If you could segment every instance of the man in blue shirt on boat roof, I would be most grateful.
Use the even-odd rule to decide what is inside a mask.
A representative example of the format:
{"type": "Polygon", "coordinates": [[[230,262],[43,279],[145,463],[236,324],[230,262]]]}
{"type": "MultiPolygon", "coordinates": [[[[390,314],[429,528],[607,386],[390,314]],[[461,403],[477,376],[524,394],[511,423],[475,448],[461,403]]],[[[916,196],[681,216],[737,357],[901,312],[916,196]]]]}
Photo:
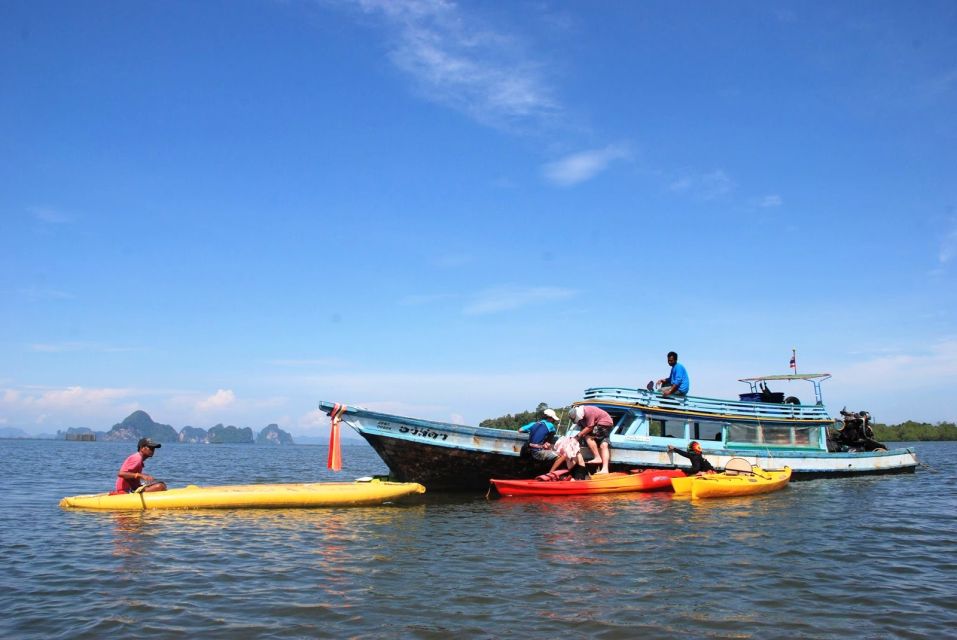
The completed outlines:
{"type": "Polygon", "coordinates": [[[672,351],[667,354],[667,361],[671,368],[670,376],[658,381],[661,386],[662,395],[666,397],[670,395],[682,396],[686,396],[690,389],[690,379],[684,366],[678,363],[678,354],[672,351]]]}

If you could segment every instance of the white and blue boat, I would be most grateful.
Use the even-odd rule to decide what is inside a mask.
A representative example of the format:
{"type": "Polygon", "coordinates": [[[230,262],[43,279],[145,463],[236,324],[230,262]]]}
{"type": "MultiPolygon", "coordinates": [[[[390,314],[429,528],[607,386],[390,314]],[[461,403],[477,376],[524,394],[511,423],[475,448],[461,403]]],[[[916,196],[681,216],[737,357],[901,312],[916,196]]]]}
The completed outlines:
{"type": "MultiPolygon", "coordinates": [[[[731,458],[743,458],[764,469],[792,468],[794,480],[827,477],[914,472],[919,462],[912,448],[861,450],[835,444],[841,422],[829,415],[822,401],[820,384],[829,374],[790,374],[741,379],[752,388],[737,401],[693,396],[663,396],[659,391],[621,387],[598,387],[586,389],[583,399],[571,405],[595,405],[607,411],[616,422],[610,438],[611,470],[687,467],[689,461],[668,451],[669,444],[683,450],[695,439],[702,445],[703,453],[716,469],[722,469],[731,458]],[[768,381],[810,381],[816,398],[814,404],[803,404],[795,397],[767,391],[768,381]]],[[[532,477],[543,471],[542,463],[520,457],[520,450],[528,436],[514,431],[454,424],[393,415],[347,405],[340,418],[369,442],[389,468],[393,479],[403,482],[418,482],[430,489],[486,489],[490,478],[512,479],[532,477]]],[[[322,401],[319,409],[331,414],[336,403],[322,401]]]]}

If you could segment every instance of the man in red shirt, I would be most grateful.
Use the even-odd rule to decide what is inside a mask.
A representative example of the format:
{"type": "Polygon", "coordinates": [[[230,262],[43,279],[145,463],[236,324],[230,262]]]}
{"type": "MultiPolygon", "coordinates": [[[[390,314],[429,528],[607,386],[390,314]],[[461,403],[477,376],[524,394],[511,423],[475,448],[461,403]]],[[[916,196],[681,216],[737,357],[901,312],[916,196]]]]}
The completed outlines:
{"type": "Polygon", "coordinates": [[[601,468],[596,474],[607,474],[609,470],[610,455],[608,439],[614,426],[614,421],[608,413],[599,407],[587,405],[573,407],[569,413],[573,425],[577,426],[580,430],[577,436],[580,440],[584,438],[586,443],[593,455],[601,459],[601,468]]]}
{"type": "Polygon", "coordinates": [[[134,493],[143,485],[141,490],[145,492],[162,491],[167,489],[165,483],[156,481],[153,477],[142,472],[145,460],[153,456],[156,449],[163,445],[148,438],[141,438],[138,443],[138,451],[126,458],[117,475],[114,493],[134,493]],[[146,484],[142,485],[143,480],[146,484]]]}

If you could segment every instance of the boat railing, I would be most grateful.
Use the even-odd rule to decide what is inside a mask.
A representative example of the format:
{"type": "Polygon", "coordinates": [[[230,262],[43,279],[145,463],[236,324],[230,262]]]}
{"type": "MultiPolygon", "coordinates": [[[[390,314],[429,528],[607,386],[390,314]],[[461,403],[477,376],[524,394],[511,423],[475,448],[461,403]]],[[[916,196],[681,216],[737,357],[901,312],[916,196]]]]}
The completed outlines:
{"type": "Polygon", "coordinates": [[[659,392],[642,389],[615,387],[597,387],[586,389],[584,395],[584,401],[610,400],[628,402],[651,410],[693,412],[719,417],[738,416],[745,418],[776,420],[832,420],[823,405],[780,404],[740,401],[691,396],[664,396],[659,392]]]}

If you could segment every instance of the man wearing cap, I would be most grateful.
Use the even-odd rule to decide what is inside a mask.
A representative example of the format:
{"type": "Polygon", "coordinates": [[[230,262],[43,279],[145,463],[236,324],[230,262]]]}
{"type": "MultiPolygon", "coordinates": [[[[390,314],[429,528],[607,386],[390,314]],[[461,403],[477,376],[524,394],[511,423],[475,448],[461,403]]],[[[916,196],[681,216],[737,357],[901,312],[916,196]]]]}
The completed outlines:
{"type": "Polygon", "coordinates": [[[153,477],[142,472],[145,460],[153,456],[156,449],[163,446],[149,438],[141,438],[138,442],[138,450],[127,458],[122,465],[117,475],[114,493],[134,493],[142,486],[142,481],[146,482],[142,489],[143,492],[163,491],[167,489],[165,483],[155,481],[153,477]]]}
{"type": "Polygon", "coordinates": [[[577,435],[579,440],[583,439],[592,453],[593,459],[597,458],[601,460],[601,469],[595,474],[607,474],[609,470],[610,457],[609,444],[609,438],[615,423],[609,414],[599,407],[590,405],[580,405],[572,408],[569,413],[572,424],[577,426],[580,430],[577,435]]]}
{"type": "Polygon", "coordinates": [[[557,455],[551,448],[550,436],[555,433],[559,418],[553,409],[545,409],[540,420],[526,424],[519,428],[518,432],[528,432],[529,436],[528,447],[531,457],[536,460],[543,461],[549,461],[555,459],[557,455]]]}

